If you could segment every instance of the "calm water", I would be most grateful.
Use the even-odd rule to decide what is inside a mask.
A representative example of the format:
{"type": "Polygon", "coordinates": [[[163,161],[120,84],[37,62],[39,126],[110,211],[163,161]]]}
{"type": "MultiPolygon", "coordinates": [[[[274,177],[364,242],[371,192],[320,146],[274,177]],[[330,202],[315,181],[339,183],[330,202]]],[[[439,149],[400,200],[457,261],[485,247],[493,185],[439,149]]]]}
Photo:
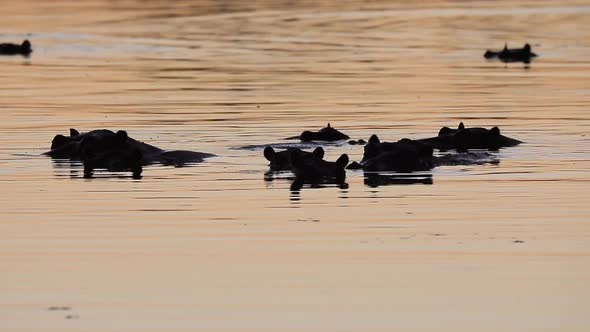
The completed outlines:
{"type": "MultiPolygon", "coordinates": [[[[590,327],[590,199],[590,3],[586,1],[446,2],[335,1],[318,3],[311,1],[202,1],[191,2],[129,1],[41,2],[27,0],[15,2],[1,1],[3,13],[0,42],[30,39],[35,50],[30,58],[0,57],[0,88],[0,331],[345,331],[587,331],[590,327]],[[282,138],[321,128],[328,122],[357,139],[376,133],[385,140],[434,136],[442,125],[456,126],[460,120],[468,126],[499,126],[503,133],[527,143],[498,152],[499,165],[441,167],[432,171],[432,184],[366,186],[362,172],[348,171],[349,189],[329,187],[291,192],[287,173],[265,182],[267,163],[260,149],[242,149],[238,147],[282,142],[282,138]],[[126,129],[132,137],[169,149],[190,149],[219,155],[195,167],[146,167],[141,181],[124,174],[101,173],[93,180],[82,179],[80,164],[59,163],[41,156],[56,133],[67,133],[70,127],[84,131],[96,128],[126,129]],[[483,50],[502,47],[505,41],[515,48],[529,41],[540,57],[529,66],[484,61],[483,50]]],[[[326,146],[326,159],[335,160],[342,152],[359,161],[363,147],[344,145],[326,146]]]]}

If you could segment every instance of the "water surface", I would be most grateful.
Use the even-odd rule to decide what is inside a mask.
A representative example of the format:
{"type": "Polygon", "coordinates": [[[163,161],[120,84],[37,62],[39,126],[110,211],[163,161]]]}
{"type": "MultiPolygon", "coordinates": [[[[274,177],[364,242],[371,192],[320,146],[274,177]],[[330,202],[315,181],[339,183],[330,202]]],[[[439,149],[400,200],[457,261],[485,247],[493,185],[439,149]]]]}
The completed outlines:
{"type": "MultiPolygon", "coordinates": [[[[589,184],[590,152],[590,4],[584,1],[463,2],[315,1],[177,1],[129,1],[39,2],[26,0],[3,5],[2,42],[30,39],[35,50],[30,58],[0,57],[0,181],[2,185],[0,235],[0,329],[8,331],[79,331],[83,330],[232,331],[587,331],[589,326],[590,264],[589,184]],[[420,184],[367,186],[361,171],[348,171],[348,190],[330,186],[291,192],[288,173],[266,182],[267,163],[260,149],[238,149],[242,146],[285,142],[282,138],[323,127],[328,122],[357,139],[376,133],[384,140],[432,137],[442,125],[455,126],[462,120],[468,126],[499,126],[503,133],[526,143],[495,153],[500,164],[442,167],[418,176],[420,184]],[[67,133],[70,127],[83,131],[96,128],[125,129],[133,137],[167,149],[190,149],[219,155],[195,167],[146,167],[140,181],[123,174],[99,173],[93,180],[82,179],[81,165],[42,157],[55,133],[67,133]],[[482,55],[486,48],[501,48],[505,41],[515,48],[529,41],[540,57],[529,66],[484,61],[482,55]]],[[[325,148],[328,161],[344,153],[358,161],[363,153],[360,146],[330,145],[325,148]]]]}

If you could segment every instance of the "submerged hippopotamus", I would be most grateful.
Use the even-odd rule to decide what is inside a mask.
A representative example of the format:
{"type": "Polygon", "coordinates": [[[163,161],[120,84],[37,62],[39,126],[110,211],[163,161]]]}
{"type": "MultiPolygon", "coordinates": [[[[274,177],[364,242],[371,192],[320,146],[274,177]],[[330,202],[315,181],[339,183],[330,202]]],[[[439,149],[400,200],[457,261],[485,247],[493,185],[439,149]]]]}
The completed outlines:
{"type": "Polygon", "coordinates": [[[282,151],[275,151],[273,147],[267,146],[264,150],[264,155],[266,159],[270,162],[270,172],[288,170],[293,170],[292,159],[292,155],[297,155],[301,158],[306,158],[315,157],[323,160],[324,154],[324,149],[321,147],[317,147],[313,152],[309,152],[302,150],[298,148],[292,147],[282,151]]]}
{"type": "Polygon", "coordinates": [[[522,62],[528,64],[532,58],[537,57],[537,55],[531,51],[531,46],[527,42],[523,48],[509,49],[506,43],[502,51],[497,51],[487,50],[484,54],[485,59],[492,59],[496,58],[506,63],[511,62],[522,62]]]}
{"type": "Polygon", "coordinates": [[[143,169],[144,159],[143,154],[139,146],[130,139],[125,131],[119,130],[113,136],[108,131],[100,135],[88,135],[79,141],[79,154],[84,166],[84,177],[92,177],[94,169],[105,169],[109,171],[131,171],[134,178],[140,178],[143,169]]]}
{"type": "Polygon", "coordinates": [[[437,137],[416,140],[429,145],[436,149],[443,150],[450,150],[454,149],[459,150],[478,149],[497,150],[504,147],[511,147],[522,143],[521,141],[502,135],[499,128],[495,126],[490,129],[482,128],[478,127],[468,128],[467,129],[461,121],[457,129],[453,129],[446,127],[441,128],[437,137]]]}
{"type": "Polygon", "coordinates": [[[295,180],[291,186],[291,190],[298,190],[305,184],[310,184],[314,186],[324,183],[330,183],[339,185],[342,188],[346,188],[347,184],[345,183],[346,175],[346,171],[345,169],[349,161],[348,155],[343,154],[334,162],[327,161],[315,155],[305,155],[292,151],[290,158],[295,176],[295,180]]]}
{"type": "Polygon", "coordinates": [[[405,138],[395,142],[381,142],[376,135],[372,135],[368,143],[365,147],[363,158],[359,164],[355,162],[348,166],[349,169],[361,169],[371,172],[377,172],[388,171],[408,173],[418,171],[428,171],[438,166],[455,165],[469,165],[491,163],[497,163],[497,161],[493,156],[486,152],[474,152],[456,153],[439,156],[434,155],[434,150],[432,146],[419,140],[412,140],[405,138]]]}
{"type": "Polygon", "coordinates": [[[395,142],[381,142],[377,135],[372,135],[364,148],[364,153],[360,164],[356,163],[351,164],[350,168],[362,168],[369,171],[386,171],[407,172],[429,170],[434,167],[433,160],[433,148],[429,145],[418,141],[405,138],[395,142]]]}
{"type": "Polygon", "coordinates": [[[308,131],[303,131],[300,135],[287,138],[288,139],[299,139],[304,142],[315,141],[330,141],[330,142],[348,139],[350,138],[349,136],[332,127],[329,122],[326,127],[323,128],[316,132],[308,131]]]}
{"type": "Polygon", "coordinates": [[[52,141],[51,149],[43,154],[56,158],[80,160],[84,163],[85,176],[91,176],[94,169],[99,168],[115,171],[131,171],[135,177],[140,176],[142,166],[157,164],[180,166],[187,164],[200,162],[215,155],[206,153],[180,150],[166,151],[146,143],[138,141],[128,136],[127,132],[120,130],[116,132],[105,129],[93,130],[85,133],[81,133],[74,129],[70,129],[70,136],[56,135],[52,141]]]}
{"type": "MultiPolygon", "coordinates": [[[[281,151],[275,151],[273,147],[267,146],[264,150],[264,155],[266,159],[270,161],[270,172],[265,175],[271,175],[275,172],[280,171],[291,171],[295,177],[291,187],[292,190],[299,190],[305,184],[310,184],[314,186],[321,184],[337,184],[344,188],[345,184],[345,168],[349,160],[346,154],[341,155],[337,161],[331,162],[324,160],[324,149],[321,147],[316,147],[312,152],[304,151],[299,148],[291,147],[281,151]]],[[[273,179],[272,175],[269,179],[273,179]]]]}
{"type": "Polygon", "coordinates": [[[7,43],[1,43],[0,46],[0,55],[18,55],[29,56],[32,51],[31,44],[28,40],[24,40],[19,46],[19,44],[7,43]]]}

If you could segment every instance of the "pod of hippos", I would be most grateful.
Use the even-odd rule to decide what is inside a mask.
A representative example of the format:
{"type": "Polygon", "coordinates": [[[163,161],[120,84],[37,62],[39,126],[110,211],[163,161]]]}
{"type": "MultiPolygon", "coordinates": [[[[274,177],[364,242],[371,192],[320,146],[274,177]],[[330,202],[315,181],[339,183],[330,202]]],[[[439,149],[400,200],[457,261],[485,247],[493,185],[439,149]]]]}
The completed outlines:
{"type": "MultiPolygon", "coordinates": [[[[324,149],[318,146],[312,153],[294,147],[281,151],[275,151],[272,146],[267,146],[264,150],[264,156],[270,163],[270,173],[286,170],[292,171],[296,178],[291,188],[298,189],[304,182],[313,186],[323,183],[328,183],[345,186],[345,169],[362,169],[368,172],[390,172],[409,173],[419,171],[428,171],[438,166],[451,165],[474,165],[488,163],[498,163],[493,155],[484,150],[495,151],[501,148],[515,146],[523,142],[503,135],[497,126],[490,129],[476,127],[468,128],[461,122],[456,129],[445,127],[441,128],[437,136],[423,139],[413,140],[405,138],[395,142],[381,142],[377,135],[372,135],[364,147],[364,153],[361,161],[348,164],[349,158],[345,153],[334,162],[323,161],[324,149]],[[443,152],[452,150],[456,152],[437,156],[433,155],[435,149],[443,152]]],[[[314,134],[318,141],[333,141],[332,137],[350,138],[329,125],[314,134]],[[329,135],[321,136],[327,131],[329,135]]],[[[431,183],[431,180],[419,179],[419,183],[431,183]]],[[[398,177],[392,180],[397,182],[406,183],[398,177]]],[[[302,135],[289,138],[298,138],[305,142],[302,135]]]]}
{"type": "MultiPolygon", "coordinates": [[[[438,166],[449,165],[469,165],[495,162],[494,157],[485,150],[493,151],[504,147],[517,146],[521,141],[502,135],[498,127],[489,129],[476,127],[467,129],[462,122],[456,129],[445,127],[441,128],[437,136],[415,140],[404,138],[395,142],[382,142],[377,135],[372,135],[364,146],[362,161],[349,163],[349,155],[343,154],[334,162],[324,160],[325,150],[320,146],[309,152],[296,147],[291,147],[278,152],[271,146],[265,147],[263,155],[269,162],[269,174],[281,171],[290,171],[296,176],[292,188],[298,189],[305,184],[316,185],[324,183],[336,184],[345,187],[346,169],[362,169],[368,172],[390,172],[409,173],[417,171],[428,171],[438,166]],[[434,149],[441,151],[455,151],[442,155],[434,155],[434,149]]],[[[167,151],[147,143],[138,141],[128,136],[127,132],[122,130],[116,131],[100,129],[83,133],[71,128],[68,136],[57,134],[52,141],[51,149],[43,154],[58,159],[80,160],[83,164],[85,177],[92,177],[95,170],[99,169],[115,172],[130,172],[135,179],[141,177],[143,166],[155,164],[170,165],[178,167],[198,163],[214,155],[209,153],[180,150],[167,151]]],[[[303,131],[315,138],[314,142],[325,142],[344,141],[350,137],[329,125],[316,132],[303,131]]],[[[290,137],[307,143],[308,134],[290,137]]]]}

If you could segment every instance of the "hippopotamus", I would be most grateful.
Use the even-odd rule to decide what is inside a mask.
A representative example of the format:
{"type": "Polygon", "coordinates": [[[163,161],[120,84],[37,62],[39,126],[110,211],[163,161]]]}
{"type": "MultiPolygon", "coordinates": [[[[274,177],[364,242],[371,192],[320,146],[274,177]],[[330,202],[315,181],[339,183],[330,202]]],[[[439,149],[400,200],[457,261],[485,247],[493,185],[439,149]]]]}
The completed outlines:
{"type": "Polygon", "coordinates": [[[461,121],[457,129],[453,129],[446,127],[441,128],[437,137],[416,140],[440,150],[449,150],[454,149],[458,150],[477,149],[497,150],[504,147],[511,147],[522,143],[521,141],[502,135],[499,128],[495,126],[490,129],[482,128],[478,127],[466,128],[461,121]]]}
{"type": "Polygon", "coordinates": [[[537,57],[537,55],[531,51],[531,46],[527,42],[523,48],[509,49],[506,43],[502,51],[497,51],[487,50],[484,54],[485,59],[492,59],[497,58],[503,62],[507,63],[510,62],[523,62],[528,64],[532,58],[537,57]]]}
{"type": "Polygon", "coordinates": [[[325,127],[316,132],[308,131],[303,131],[300,135],[287,138],[288,139],[299,139],[304,142],[315,141],[327,141],[331,142],[336,141],[349,139],[350,137],[347,135],[334,128],[328,122],[327,127],[325,127]]]}
{"type": "MultiPolygon", "coordinates": [[[[418,141],[405,138],[395,142],[381,142],[377,135],[372,135],[364,148],[364,153],[360,164],[363,169],[370,171],[387,171],[408,172],[425,170],[429,170],[433,168],[433,148],[429,145],[418,141]]],[[[352,164],[349,168],[359,168],[357,164],[352,164]]]]}
{"type": "Polygon", "coordinates": [[[187,164],[201,162],[206,158],[215,156],[207,153],[178,150],[166,151],[152,145],[138,141],[128,136],[127,132],[122,130],[115,132],[105,129],[93,130],[82,134],[75,129],[70,129],[70,137],[59,134],[52,139],[51,150],[43,153],[53,158],[71,159],[83,161],[85,168],[85,175],[91,175],[93,169],[102,168],[113,171],[132,171],[135,176],[141,174],[141,169],[138,165],[144,166],[154,164],[174,165],[179,167],[187,164]]]}
{"type": "Polygon", "coordinates": [[[290,158],[295,176],[295,180],[291,186],[291,190],[298,190],[306,183],[313,185],[317,185],[321,183],[331,183],[338,184],[342,188],[346,187],[345,179],[346,177],[346,173],[345,169],[349,161],[348,155],[343,154],[334,162],[327,161],[312,154],[311,156],[298,153],[292,150],[290,158]]]}
{"type": "Polygon", "coordinates": [[[291,155],[297,155],[301,158],[306,158],[315,157],[323,160],[324,155],[324,151],[322,147],[318,147],[312,152],[304,151],[298,148],[292,147],[282,151],[275,151],[272,146],[267,146],[264,150],[264,155],[267,160],[270,161],[270,172],[288,170],[293,170],[291,159],[291,155]]]}
{"type": "Polygon", "coordinates": [[[375,157],[382,153],[395,152],[395,153],[407,151],[413,151],[417,156],[424,157],[431,157],[433,154],[433,148],[428,144],[415,140],[404,138],[396,142],[381,142],[377,135],[373,134],[369,139],[368,143],[364,147],[364,152],[362,162],[366,161],[375,157]]]}
{"type": "Polygon", "coordinates": [[[28,40],[24,40],[19,46],[19,44],[9,43],[4,43],[0,44],[0,55],[18,55],[29,56],[32,51],[31,44],[28,40]]]}
{"type": "Polygon", "coordinates": [[[395,142],[381,142],[376,135],[372,135],[368,143],[365,147],[363,158],[359,164],[355,162],[346,167],[349,169],[362,169],[366,171],[373,172],[390,171],[407,173],[417,171],[428,171],[438,166],[451,165],[468,165],[490,163],[498,162],[493,156],[486,152],[475,152],[456,153],[439,156],[434,155],[432,146],[419,140],[412,140],[405,138],[395,142]]]}
{"type": "Polygon", "coordinates": [[[139,147],[127,135],[125,131],[120,130],[113,135],[109,135],[108,131],[104,133],[106,135],[88,135],[79,142],[79,154],[84,166],[84,177],[92,177],[94,169],[105,169],[109,171],[131,171],[134,178],[140,178],[142,172],[143,160],[143,155],[139,147]]]}

